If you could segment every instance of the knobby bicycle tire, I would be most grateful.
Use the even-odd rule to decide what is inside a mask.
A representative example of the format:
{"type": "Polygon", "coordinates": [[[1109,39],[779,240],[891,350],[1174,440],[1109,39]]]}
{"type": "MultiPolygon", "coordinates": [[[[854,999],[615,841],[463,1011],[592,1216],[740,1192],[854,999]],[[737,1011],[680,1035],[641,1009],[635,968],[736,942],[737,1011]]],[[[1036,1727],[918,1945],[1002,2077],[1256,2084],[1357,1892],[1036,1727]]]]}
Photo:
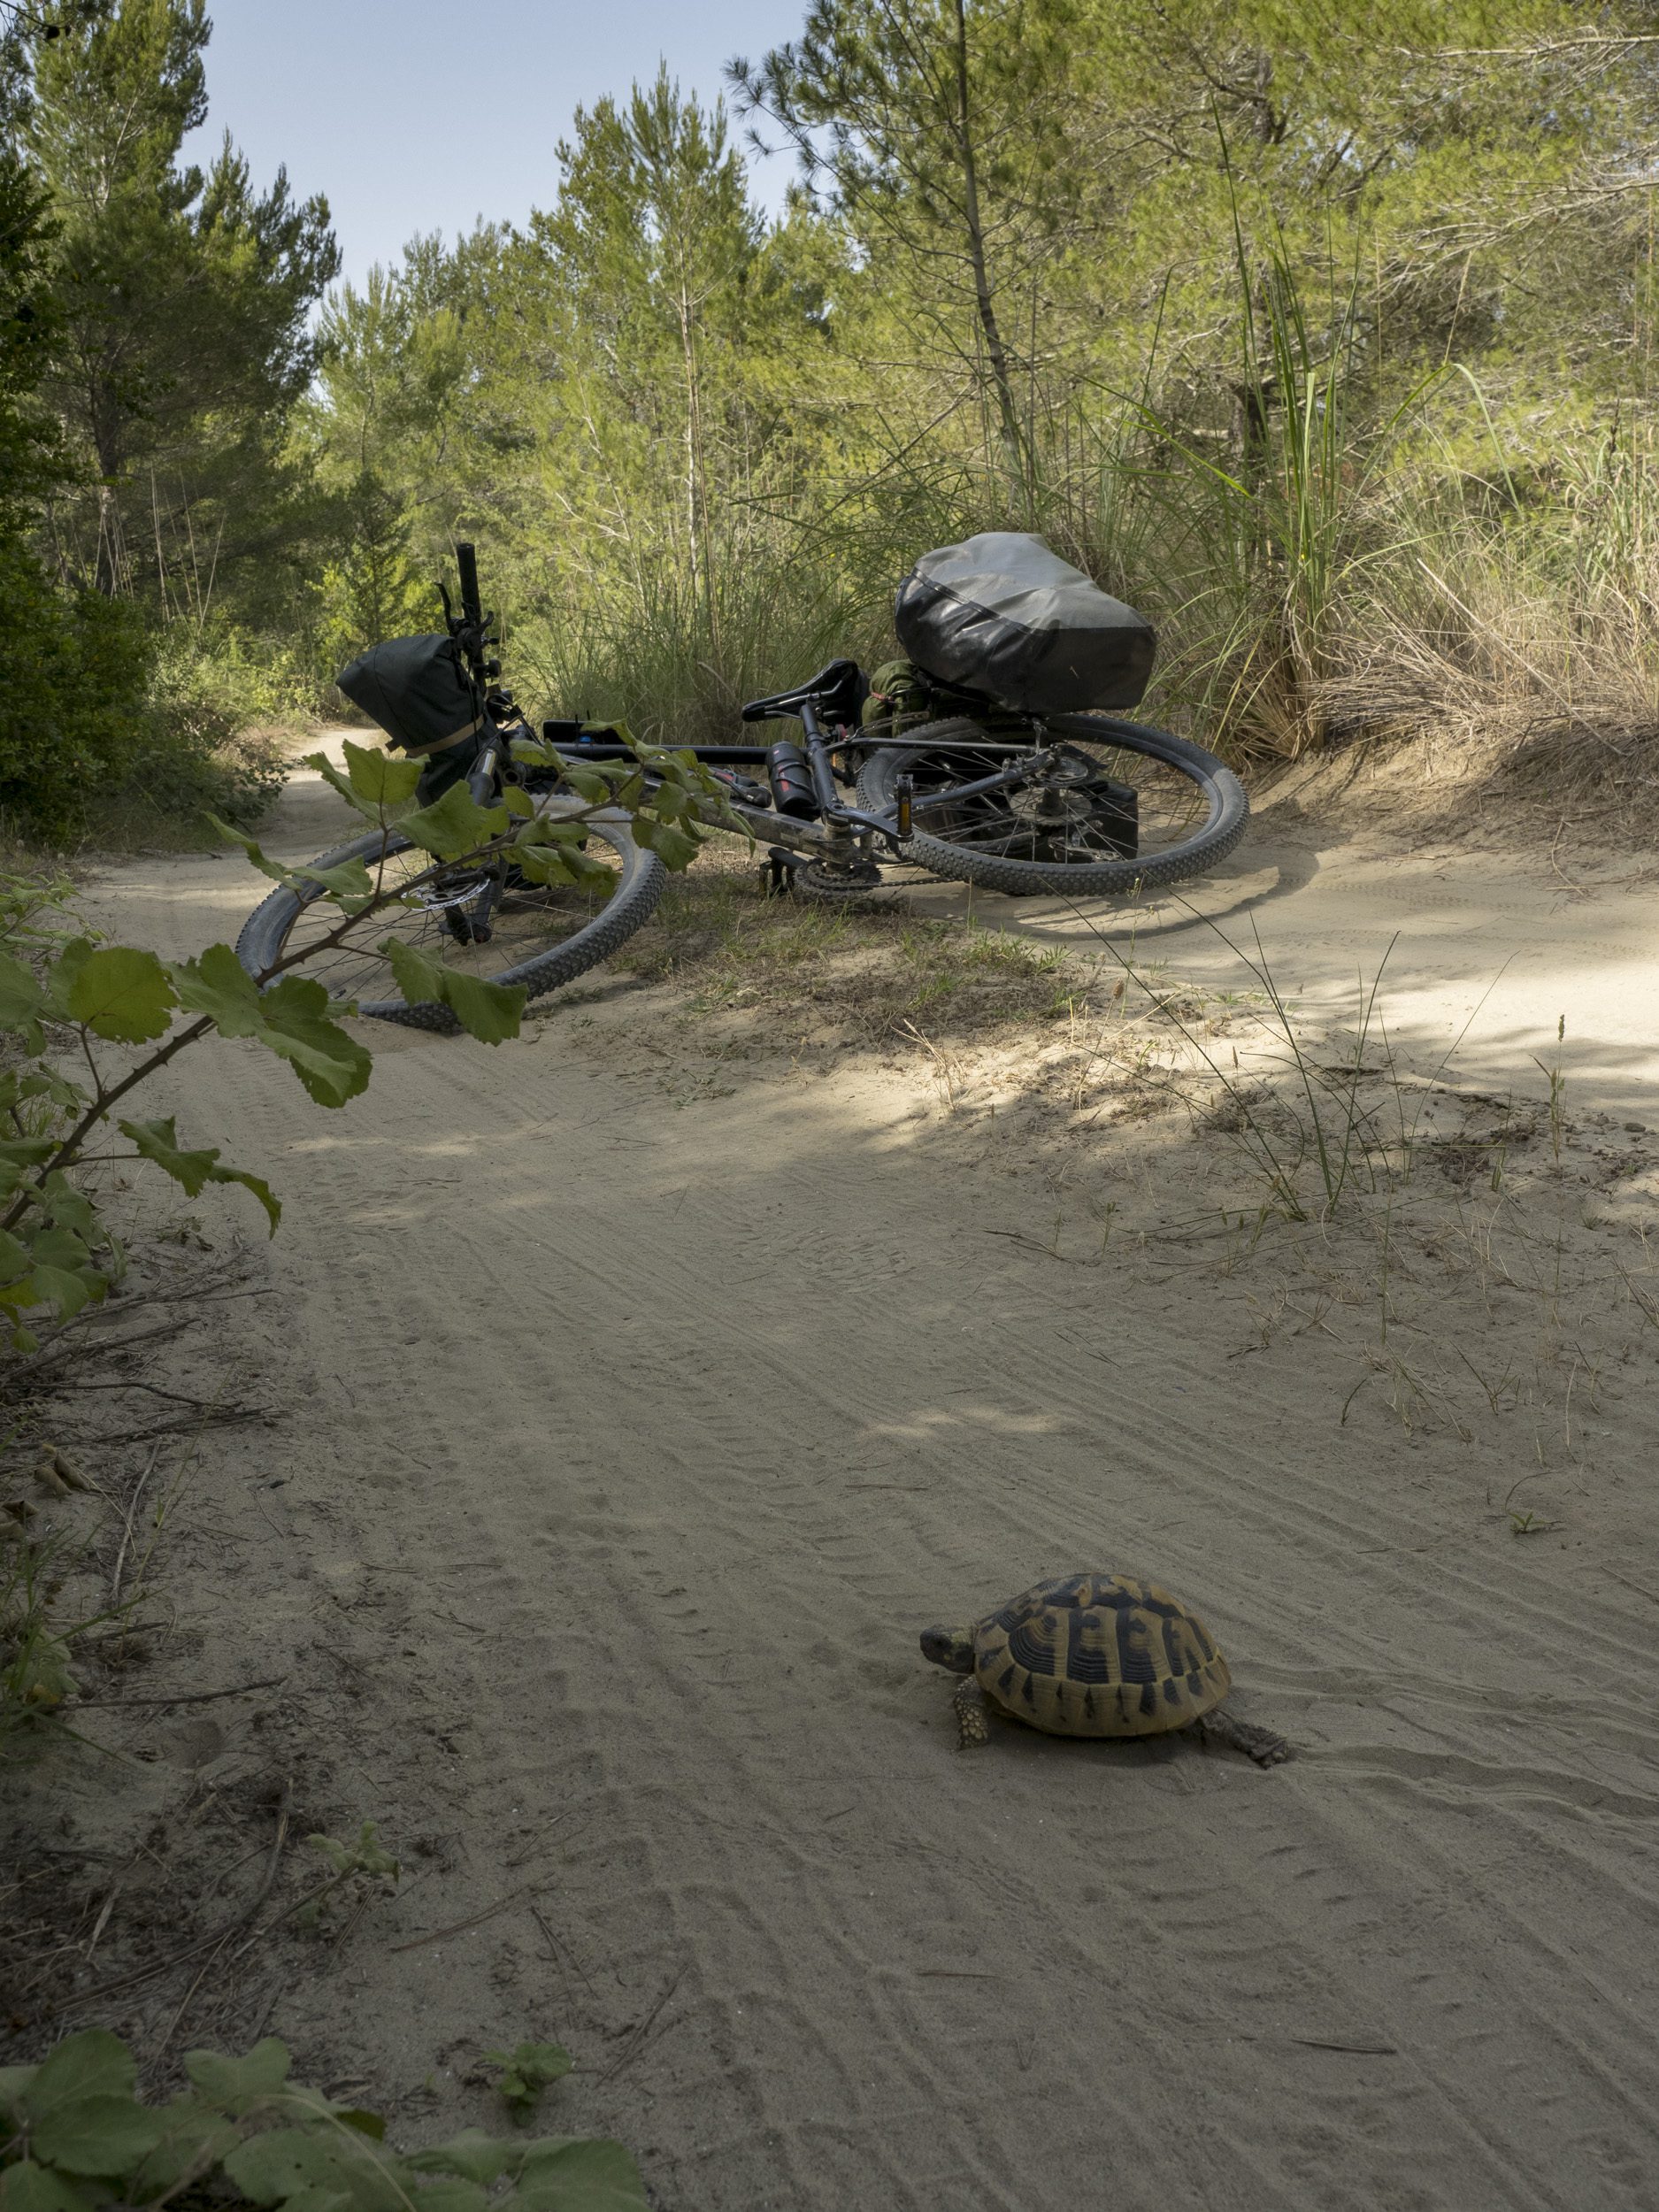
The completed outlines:
{"type": "MultiPolygon", "coordinates": [[[[661,897],[668,874],[659,857],[636,844],[622,818],[593,817],[583,826],[617,855],[618,884],[603,908],[581,927],[546,953],[506,966],[488,979],[500,985],[524,985],[531,999],[541,996],[576,979],[608,957],[649,918],[661,897]]],[[[258,980],[282,958],[294,926],[321,891],[305,896],[283,885],[268,895],[248,918],[236,941],[236,954],[245,970],[258,980]]],[[[410,1004],[399,1000],[357,1001],[357,1012],[365,1017],[444,1033],[455,1033],[461,1026],[449,1008],[432,1002],[410,1004]]],[[[414,849],[410,841],[393,832],[373,831],[326,852],[309,864],[325,869],[357,857],[369,863],[414,849]]]]}
{"type": "MultiPolygon", "coordinates": [[[[1236,775],[1212,754],[1171,733],[1102,715],[1080,714],[1050,717],[1044,725],[1047,738],[1114,748],[1158,764],[1188,780],[1205,804],[1205,818],[1179,841],[1163,849],[1111,860],[1083,861],[1021,860],[977,852],[918,826],[904,847],[905,857],[938,876],[1014,895],[1122,895],[1155,889],[1197,874],[1225,859],[1241,840],[1248,821],[1248,800],[1236,775]]],[[[988,733],[966,718],[921,726],[905,733],[903,743],[872,749],[861,766],[858,782],[859,803],[871,812],[887,812],[897,805],[897,778],[931,750],[949,754],[954,741],[960,744],[988,733]]]]}

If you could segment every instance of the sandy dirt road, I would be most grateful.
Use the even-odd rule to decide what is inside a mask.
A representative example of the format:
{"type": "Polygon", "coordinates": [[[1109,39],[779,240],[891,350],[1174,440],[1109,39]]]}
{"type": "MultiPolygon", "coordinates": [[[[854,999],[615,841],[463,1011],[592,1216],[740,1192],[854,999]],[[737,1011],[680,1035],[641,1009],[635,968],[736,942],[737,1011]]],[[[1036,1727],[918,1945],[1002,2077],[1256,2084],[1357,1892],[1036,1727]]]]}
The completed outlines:
{"type": "MultiPolygon", "coordinates": [[[[258,1674],[289,1668],[288,1716],[313,1731],[334,1801],[417,1846],[449,1845],[326,1986],[283,1995],[270,2022],[306,2058],[429,2090],[422,2128],[477,2114],[462,2055],[526,2034],[557,2035],[578,2057],[551,2124],[622,2137],[672,2212],[1027,2211],[1046,2205],[1579,2212],[1659,2202],[1659,1572],[1654,1360],[1641,1354],[1556,1475],[1558,1532],[1522,1544],[1494,1502],[1522,1467],[1511,1438],[1415,1430],[1304,1382],[1311,1338],[1241,1358],[1236,1307],[1188,1270],[1066,1268],[1002,1233],[1030,1224],[1041,1163],[1018,1142],[935,1145],[926,1078],[864,1062],[697,1074],[630,1029],[649,1001],[622,989],[501,1048],[388,1034],[367,1095],[326,1116],[252,1048],[215,1046],[190,1095],[190,1121],[288,1199],[260,1350],[285,1405],[280,1431],[225,1452],[222,1513],[259,1555],[200,1601],[216,1644],[258,1674]],[[946,1679],[918,1658],[920,1626],[967,1619],[1042,1572],[1133,1565],[1190,1598],[1233,1659],[1242,1712],[1284,1727],[1302,1755],[1273,1773],[1179,1746],[1078,1746],[1005,1730],[984,1754],[956,1753],[946,1679]]],[[[1333,1007],[1390,941],[1402,1030],[1447,1041],[1508,959],[1463,1066],[1515,1077],[1566,1017],[1579,1099],[1658,1120],[1659,895],[1573,891],[1495,856],[1415,863],[1397,849],[1325,851],[1307,823],[1264,831],[1197,903],[1263,941],[1333,1007]]],[[[251,898],[240,858],[127,862],[94,887],[97,918],[173,955],[232,933],[251,898]]],[[[336,803],[302,780],[270,842],[299,856],[330,841],[336,803]]],[[[1214,938],[1171,913],[1155,957],[1228,982],[1214,938]]],[[[1025,909],[1020,926],[1069,934],[1077,918],[1025,909]]]]}

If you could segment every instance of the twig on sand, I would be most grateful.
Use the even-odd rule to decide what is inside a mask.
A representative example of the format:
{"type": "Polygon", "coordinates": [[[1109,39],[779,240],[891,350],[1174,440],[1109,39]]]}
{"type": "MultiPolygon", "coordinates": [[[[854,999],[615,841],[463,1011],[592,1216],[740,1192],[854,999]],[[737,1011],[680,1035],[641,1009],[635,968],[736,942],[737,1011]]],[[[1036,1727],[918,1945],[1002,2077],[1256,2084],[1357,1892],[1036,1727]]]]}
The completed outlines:
{"type": "MultiPolygon", "coordinates": [[[[50,2008],[52,2014],[72,2009],[166,1973],[206,1952],[217,1952],[257,1915],[271,1893],[279,1874],[288,1827],[293,1791],[291,1779],[284,1785],[273,1846],[264,1878],[252,1899],[229,1920],[173,1955],[88,1990],[69,1994],[50,2008]]],[[[198,1975],[187,1995],[186,2004],[202,1978],[198,1975]]],[[[181,2006],[173,2025],[183,2012],[181,2006]]]]}
{"type": "Polygon", "coordinates": [[[480,1913],[462,1922],[426,1932],[387,1947],[390,1953],[401,1953],[468,1931],[493,1918],[526,1893],[534,1886],[526,1882],[480,1913]]]}
{"type": "Polygon", "coordinates": [[[608,2082],[636,2056],[643,2047],[655,2023],[677,1989],[683,1976],[683,1967],[668,1984],[649,2012],[633,2032],[618,2057],[598,2077],[600,2083],[608,2082]]]}
{"type": "Polygon", "coordinates": [[[122,1698],[78,1698],[73,1709],[99,1706],[117,1711],[129,1708],[165,1706],[209,1701],[242,1695],[286,1683],[289,1677],[287,1673],[280,1677],[265,1678],[242,1685],[193,1693],[172,1693],[122,1698]]]}
{"type": "Polygon", "coordinates": [[[126,1512],[121,1536],[111,1577],[108,1602],[111,1609],[119,1603],[123,1573],[138,1509],[145,1489],[160,1455],[161,1443],[157,1441],[136,1485],[126,1512]]]}

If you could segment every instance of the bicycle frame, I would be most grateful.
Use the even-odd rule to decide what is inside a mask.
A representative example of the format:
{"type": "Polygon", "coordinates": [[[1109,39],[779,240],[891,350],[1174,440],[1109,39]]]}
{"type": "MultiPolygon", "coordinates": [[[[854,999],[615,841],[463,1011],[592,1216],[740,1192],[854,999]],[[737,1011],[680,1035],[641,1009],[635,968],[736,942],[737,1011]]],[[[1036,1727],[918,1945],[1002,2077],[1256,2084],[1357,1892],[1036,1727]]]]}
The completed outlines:
{"type": "MultiPolygon", "coordinates": [[[[838,868],[867,867],[879,849],[902,861],[915,817],[1027,780],[1058,760],[1060,748],[1044,743],[1042,723],[1033,720],[1031,738],[1012,741],[987,735],[953,741],[953,749],[1008,758],[1009,764],[941,792],[913,794],[901,779],[899,803],[880,815],[849,803],[839,789],[834,756],[850,750],[904,749],[904,737],[878,738],[838,719],[826,731],[809,688],[745,709],[744,719],[760,718],[769,710],[798,716],[804,738],[803,753],[818,814],[805,818],[731,793],[726,802],[732,818],[758,841],[838,868]]],[[[474,547],[465,542],[457,546],[462,602],[460,617],[451,612],[447,588],[443,594],[449,628],[464,652],[484,696],[488,734],[466,778],[473,796],[485,804],[495,796],[510,751],[510,725],[501,717],[518,714],[509,694],[495,687],[501,664],[488,657],[494,618],[481,606],[474,547]]],[[[770,748],[757,744],[694,745],[688,749],[699,762],[715,770],[752,767],[766,772],[770,748]]],[[[634,760],[636,757],[626,743],[584,738],[560,745],[558,750],[575,761],[634,760]]],[[[843,694],[826,688],[820,696],[839,699],[843,694]]]]}
{"type": "MultiPolygon", "coordinates": [[[[941,794],[914,795],[884,814],[872,814],[843,800],[837,787],[833,755],[849,749],[904,750],[904,738],[876,738],[841,724],[825,733],[810,702],[803,703],[800,716],[806,743],[803,747],[819,811],[817,821],[786,814],[733,796],[729,810],[759,840],[829,861],[868,856],[878,840],[902,859],[913,816],[1024,780],[1048,748],[991,738],[963,740],[961,750],[1018,756],[1018,764],[941,794]]],[[[711,767],[767,766],[769,748],[757,745],[694,745],[687,748],[698,761],[711,767]]],[[[559,749],[574,759],[631,760],[631,748],[619,742],[585,740],[559,749]]]]}

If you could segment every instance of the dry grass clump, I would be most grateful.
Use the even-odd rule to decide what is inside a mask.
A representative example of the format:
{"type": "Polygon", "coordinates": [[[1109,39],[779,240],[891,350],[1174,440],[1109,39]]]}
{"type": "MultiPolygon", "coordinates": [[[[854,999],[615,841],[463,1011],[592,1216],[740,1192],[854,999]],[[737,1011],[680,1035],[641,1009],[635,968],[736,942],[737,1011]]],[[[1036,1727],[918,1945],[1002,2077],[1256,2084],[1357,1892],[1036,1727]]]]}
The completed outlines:
{"type": "Polygon", "coordinates": [[[1098,964],[995,928],[920,919],[873,898],[849,910],[765,894],[753,871],[710,853],[668,889],[655,922],[617,956],[613,965],[644,980],[680,984],[689,1016],[791,1014],[840,1031],[849,1041],[874,1041],[920,1025],[930,1035],[987,1039],[1017,1025],[1070,1019],[1101,988],[1098,964]]]}

